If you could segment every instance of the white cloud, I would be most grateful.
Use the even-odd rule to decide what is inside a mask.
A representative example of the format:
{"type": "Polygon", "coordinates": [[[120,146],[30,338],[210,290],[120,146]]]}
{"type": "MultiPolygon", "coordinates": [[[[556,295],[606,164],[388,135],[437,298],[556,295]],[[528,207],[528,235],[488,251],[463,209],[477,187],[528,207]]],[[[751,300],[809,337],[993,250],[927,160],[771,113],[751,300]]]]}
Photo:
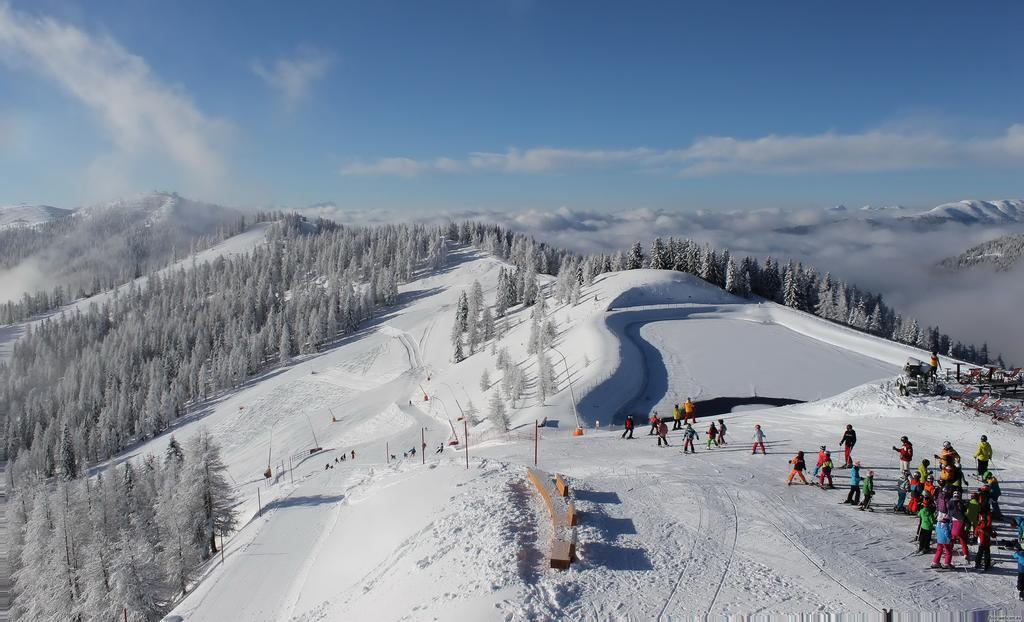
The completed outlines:
{"type": "Polygon", "coordinates": [[[254,61],[251,66],[252,71],[267,83],[273,89],[278,91],[288,105],[295,105],[309,97],[312,83],[323,76],[329,69],[332,61],[331,57],[325,54],[309,51],[305,51],[292,58],[279,58],[268,66],[258,61],[254,61]]]}
{"type": "Polygon", "coordinates": [[[350,164],[342,169],[344,175],[396,175],[407,177],[428,173],[461,173],[556,174],[584,170],[620,170],[654,172],[673,172],[690,177],[735,173],[790,174],[825,172],[868,172],[937,169],[979,165],[1024,166],[1024,125],[1012,125],[1004,135],[991,138],[954,139],[934,132],[878,130],[855,134],[825,133],[807,136],[767,136],[750,140],[731,137],[704,137],[683,148],[660,150],[641,147],[615,150],[554,148],[508,149],[504,152],[473,152],[461,159],[441,158],[423,160],[392,157],[350,164]]]}
{"type": "Polygon", "coordinates": [[[143,59],[128,52],[115,41],[106,37],[95,37],[77,28],[46,17],[37,17],[13,10],[0,2],[0,61],[36,72],[50,79],[97,114],[117,149],[128,155],[149,156],[156,155],[170,159],[191,176],[210,183],[221,176],[225,167],[220,156],[210,143],[210,136],[222,128],[222,124],[203,115],[184,92],[158,81],[143,59]]]}

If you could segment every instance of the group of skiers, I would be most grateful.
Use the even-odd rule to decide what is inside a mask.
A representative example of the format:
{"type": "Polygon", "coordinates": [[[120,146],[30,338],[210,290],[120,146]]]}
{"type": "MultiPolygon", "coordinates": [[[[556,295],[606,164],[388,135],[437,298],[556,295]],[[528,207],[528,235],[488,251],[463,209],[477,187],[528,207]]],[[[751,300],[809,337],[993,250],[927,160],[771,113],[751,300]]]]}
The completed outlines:
{"type": "MultiPolygon", "coordinates": [[[[684,440],[683,453],[695,453],[694,440],[699,440],[699,435],[692,425],[696,423],[696,410],[691,398],[687,398],[683,405],[675,404],[673,408],[673,424],[672,431],[682,431],[684,440]]],[[[713,446],[718,447],[727,445],[726,438],[727,427],[723,419],[718,419],[717,424],[713,420],[706,432],[706,446],[709,451],[713,446]]],[[[669,447],[668,436],[669,429],[665,420],[658,415],[657,411],[653,411],[649,418],[650,429],[648,436],[657,436],[658,447],[669,447]]],[[[624,429],[621,437],[625,439],[632,439],[635,428],[635,420],[633,415],[627,415],[624,422],[624,429]]]]}
{"type": "MultiPolygon", "coordinates": [[[[948,440],[944,442],[941,452],[932,456],[937,462],[937,476],[932,470],[932,461],[925,457],[913,471],[914,447],[907,436],[900,437],[900,445],[891,447],[899,458],[900,474],[896,489],[897,499],[891,511],[918,517],[913,540],[918,546],[917,554],[930,554],[934,532],[935,549],[930,568],[952,569],[951,561],[959,546],[966,564],[971,562],[970,543],[978,546],[973,557],[974,568],[983,573],[992,568],[991,547],[996,535],[995,523],[1003,519],[999,501],[1001,493],[998,479],[988,467],[994,453],[986,435],[981,435],[979,444],[974,454],[978,487],[976,491],[968,491],[968,479],[961,467],[961,457],[948,440]]],[[[858,506],[861,511],[869,510],[875,493],[873,469],[862,475],[861,462],[853,459],[852,452],[856,442],[856,431],[848,424],[839,442],[843,450],[843,468],[850,468],[849,491],[843,503],[858,506]]],[[[1024,601],[1024,517],[1016,517],[1017,539],[1002,541],[1003,546],[1012,551],[1018,567],[1017,589],[1019,598],[1024,601]]],[[[823,444],[819,451],[814,475],[818,477],[818,486],[824,489],[834,489],[832,474],[834,467],[831,454],[823,444]]],[[[792,467],[787,482],[790,486],[797,478],[804,484],[812,483],[805,478],[806,463],[804,451],[799,451],[789,462],[792,467]]]]}

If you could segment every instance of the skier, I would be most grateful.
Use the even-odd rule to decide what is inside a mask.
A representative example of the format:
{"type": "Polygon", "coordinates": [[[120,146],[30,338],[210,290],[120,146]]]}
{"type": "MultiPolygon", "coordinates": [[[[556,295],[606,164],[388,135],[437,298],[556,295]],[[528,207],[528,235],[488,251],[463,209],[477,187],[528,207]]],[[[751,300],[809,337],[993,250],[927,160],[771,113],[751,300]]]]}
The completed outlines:
{"type": "Polygon", "coordinates": [[[792,485],[794,477],[799,476],[800,480],[806,485],[808,484],[803,472],[806,468],[804,455],[804,451],[798,451],[797,455],[789,461],[789,464],[794,465],[788,478],[787,486],[792,485]]]}
{"type": "Polygon", "coordinates": [[[1017,563],[1017,584],[1018,596],[1021,601],[1024,601],[1024,550],[1018,550],[1013,556],[1017,563]]]}
{"type": "Polygon", "coordinates": [[[351,451],[351,459],[354,460],[356,459],[356,453],[354,449],[352,450],[351,451]]]}
{"type": "Polygon", "coordinates": [[[860,501],[861,490],[860,487],[861,481],[860,468],[861,464],[858,460],[852,467],[850,474],[850,483],[848,496],[844,502],[845,504],[858,505],[860,501]]]}
{"type": "Polygon", "coordinates": [[[675,404],[673,408],[673,431],[680,430],[681,426],[682,413],[680,409],[679,404],[675,404]]]}
{"type": "Polygon", "coordinates": [[[651,426],[649,433],[649,435],[656,435],[658,432],[658,428],[660,421],[656,411],[653,411],[649,418],[649,422],[651,426]]]}
{"type": "Polygon", "coordinates": [[[833,464],[829,452],[825,452],[824,460],[821,464],[821,472],[819,476],[819,486],[825,489],[824,482],[826,478],[829,483],[827,488],[834,489],[832,476],[833,464]]]}
{"type": "Polygon", "coordinates": [[[870,510],[870,504],[874,491],[873,485],[874,481],[874,471],[869,469],[867,476],[861,481],[861,489],[863,498],[859,506],[860,511],[870,510]]]}
{"type": "Polygon", "coordinates": [[[683,433],[684,441],[684,453],[687,453],[687,447],[690,453],[695,453],[694,444],[694,439],[699,438],[698,434],[692,426],[691,424],[687,423],[683,433]]]}
{"type": "Polygon", "coordinates": [[[979,517],[979,521],[973,532],[977,539],[977,549],[975,559],[975,568],[980,570],[987,571],[992,567],[990,546],[995,534],[992,524],[991,517],[988,513],[979,517]]]}
{"type": "Polygon", "coordinates": [[[441,442],[438,447],[435,451],[435,454],[439,454],[443,452],[444,448],[444,442],[441,442]]]}
{"type": "Polygon", "coordinates": [[[723,419],[718,419],[718,435],[716,445],[723,446],[727,444],[725,440],[726,431],[727,429],[723,419]]]}
{"type": "Polygon", "coordinates": [[[892,510],[894,513],[907,511],[905,504],[907,495],[910,490],[910,482],[907,473],[901,473],[900,478],[897,484],[897,501],[892,510]]]}
{"type": "Polygon", "coordinates": [[[707,449],[710,450],[712,443],[718,444],[716,439],[718,431],[713,421],[707,431],[707,449]]]}
{"type": "Polygon", "coordinates": [[[819,448],[817,459],[816,466],[813,473],[814,476],[818,476],[821,469],[825,461],[827,452],[826,450],[826,446],[822,444],[819,448]]]}
{"type": "Polygon", "coordinates": [[[960,463],[960,457],[953,447],[949,440],[943,442],[943,449],[941,454],[935,454],[934,457],[940,460],[943,464],[952,465],[960,463]]]}
{"type": "Polygon", "coordinates": [[[920,476],[917,472],[913,472],[908,485],[910,498],[910,501],[907,507],[907,511],[909,514],[916,515],[920,505],[924,490],[921,482],[920,481],[920,476]]]}
{"type": "Polygon", "coordinates": [[[983,476],[985,484],[989,487],[989,505],[995,520],[999,520],[1003,519],[998,500],[1001,494],[1001,490],[998,480],[991,471],[986,471],[983,476]]]}
{"type": "Polygon", "coordinates": [[[755,428],[753,438],[753,442],[752,455],[756,454],[758,446],[760,446],[763,455],[766,455],[764,440],[766,436],[761,428],[760,424],[755,424],[755,428]]]}
{"type": "Polygon", "coordinates": [[[970,531],[970,525],[967,524],[964,505],[961,492],[956,491],[947,506],[947,511],[951,520],[951,542],[954,553],[958,543],[960,546],[966,563],[970,563],[970,555],[967,537],[970,531]]]}
{"type": "Polygon", "coordinates": [[[977,461],[977,474],[980,478],[988,469],[988,464],[992,457],[992,447],[987,441],[987,435],[981,435],[978,447],[974,456],[977,461]]]}
{"type": "Polygon", "coordinates": [[[632,439],[634,430],[634,419],[632,415],[627,415],[625,419],[624,426],[624,430],[622,434],[621,438],[627,438],[632,439]]]}
{"type": "Polygon", "coordinates": [[[660,448],[664,442],[665,448],[669,446],[667,439],[668,428],[665,422],[660,422],[658,425],[658,445],[660,448]]]}
{"type": "Polygon", "coordinates": [[[935,526],[936,538],[936,549],[931,568],[940,568],[940,560],[943,556],[945,560],[941,567],[944,569],[951,569],[952,546],[951,543],[951,528],[948,516],[940,514],[938,521],[935,526]]]}
{"type": "Polygon", "coordinates": [[[839,444],[844,448],[844,468],[849,468],[853,466],[851,454],[853,448],[856,443],[856,434],[852,425],[848,424],[839,444]]]}
{"type": "Polygon", "coordinates": [[[927,554],[930,550],[931,537],[932,531],[935,525],[935,511],[928,497],[925,497],[922,508],[918,511],[918,516],[920,520],[919,527],[919,536],[918,540],[919,544],[918,551],[919,554],[927,554]]]}
{"type": "Polygon", "coordinates": [[[964,512],[967,523],[975,529],[979,523],[981,512],[980,502],[978,492],[973,492],[970,499],[966,504],[965,510],[964,512]]]}
{"type": "Polygon", "coordinates": [[[900,465],[901,471],[905,474],[909,472],[910,467],[910,463],[913,457],[913,447],[906,435],[900,438],[902,445],[899,447],[894,446],[891,448],[899,454],[900,465]]]}
{"type": "Polygon", "coordinates": [[[415,457],[416,455],[416,450],[415,446],[409,450],[409,453],[410,457],[415,457]]]}
{"type": "Polygon", "coordinates": [[[695,410],[695,406],[689,396],[684,404],[684,423],[691,420],[695,425],[696,421],[695,410]]]}
{"type": "Polygon", "coordinates": [[[941,367],[937,353],[938,352],[932,351],[930,359],[931,373],[934,377],[941,367]]]}
{"type": "Polygon", "coordinates": [[[926,458],[921,461],[921,462],[917,470],[919,475],[919,478],[922,484],[925,482],[930,475],[930,461],[926,458]]]}
{"type": "Polygon", "coordinates": [[[342,462],[346,461],[347,457],[347,454],[343,453],[340,458],[342,462]]]}

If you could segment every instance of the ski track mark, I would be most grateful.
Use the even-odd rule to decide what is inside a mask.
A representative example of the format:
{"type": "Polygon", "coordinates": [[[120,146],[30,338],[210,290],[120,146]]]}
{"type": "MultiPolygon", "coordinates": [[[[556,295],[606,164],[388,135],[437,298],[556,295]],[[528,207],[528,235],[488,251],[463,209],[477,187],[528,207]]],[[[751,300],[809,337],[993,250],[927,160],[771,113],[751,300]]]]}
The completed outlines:
{"type": "Polygon", "coordinates": [[[655,620],[661,620],[672,601],[689,568],[692,563],[692,559],[699,539],[699,535],[704,533],[704,525],[705,515],[703,505],[699,505],[699,519],[697,533],[698,537],[693,538],[687,559],[664,603],[655,620]]]}
{"type": "Polygon", "coordinates": [[[710,613],[715,604],[727,577],[733,560],[735,556],[738,540],[738,530],[739,522],[738,509],[731,493],[726,489],[725,494],[730,501],[733,507],[734,529],[734,539],[726,565],[707,611],[710,613]]]}

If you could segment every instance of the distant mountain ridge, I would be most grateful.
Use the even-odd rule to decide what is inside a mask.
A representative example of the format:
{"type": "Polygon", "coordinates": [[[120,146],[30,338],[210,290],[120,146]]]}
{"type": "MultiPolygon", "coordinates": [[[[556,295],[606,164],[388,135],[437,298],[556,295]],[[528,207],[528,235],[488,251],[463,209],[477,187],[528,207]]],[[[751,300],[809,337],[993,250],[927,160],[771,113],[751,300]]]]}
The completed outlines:
{"type": "Polygon", "coordinates": [[[939,263],[939,267],[946,270],[957,271],[982,266],[991,267],[1000,272],[1011,270],[1024,256],[1024,234],[1014,234],[1000,237],[973,247],[957,256],[945,259],[939,263]]]}
{"type": "Polygon", "coordinates": [[[901,217],[902,219],[939,224],[946,222],[957,222],[963,224],[1001,224],[1024,223],[1024,199],[987,201],[979,200],[965,200],[943,204],[921,213],[901,217]]]}
{"type": "Polygon", "coordinates": [[[64,209],[46,205],[33,205],[22,203],[12,205],[0,206],[0,230],[17,227],[34,227],[52,220],[72,214],[73,210],[64,209]]]}

